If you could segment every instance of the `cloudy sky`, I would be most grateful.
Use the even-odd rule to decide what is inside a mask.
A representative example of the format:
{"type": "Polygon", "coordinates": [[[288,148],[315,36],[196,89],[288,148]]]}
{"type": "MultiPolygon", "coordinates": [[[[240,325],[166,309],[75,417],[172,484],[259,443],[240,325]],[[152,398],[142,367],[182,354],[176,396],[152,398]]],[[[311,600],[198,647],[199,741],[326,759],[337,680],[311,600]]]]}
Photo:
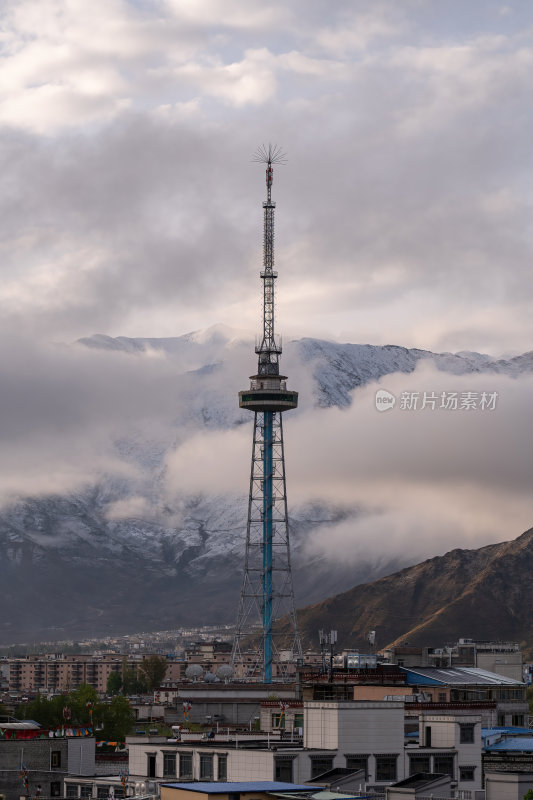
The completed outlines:
{"type": "Polygon", "coordinates": [[[335,0],[271,0],[129,0],[7,0],[2,4],[0,96],[2,275],[0,294],[6,328],[65,342],[98,331],[114,335],[175,335],[220,322],[253,330],[259,322],[256,273],[260,258],[262,168],[250,162],[250,155],[262,141],[278,142],[287,153],[289,163],[275,172],[280,324],[287,335],[317,335],[345,341],[400,344],[435,349],[519,353],[531,348],[531,76],[533,68],[533,11],[528,0],[503,3],[490,0],[335,0]]]}
{"type": "MultiPolygon", "coordinates": [[[[4,376],[0,499],[77,487],[106,470],[128,471],[109,447],[120,421],[166,425],[173,415],[172,397],[153,398],[154,381],[170,382],[173,366],[152,358],[141,379],[131,364],[57,346],[97,332],[115,336],[175,336],[220,323],[251,332],[259,330],[263,168],[250,159],[260,142],[277,142],[287,154],[287,164],[274,169],[279,326],[285,337],[322,337],[330,340],[512,355],[532,350],[532,137],[533,11],[530,0],[285,0],[94,0],[3,0],[0,33],[1,282],[0,367],[4,376]]],[[[374,386],[350,412],[329,411],[319,472],[299,448],[318,429],[314,410],[294,424],[295,498],[304,503],[320,484],[325,500],[373,506],[378,514],[361,524],[361,536],[395,530],[402,542],[436,521],[454,532],[449,541],[508,539],[528,526],[531,462],[519,432],[529,425],[529,382],[503,379],[478,389],[498,390],[507,399],[495,424],[486,421],[398,426],[371,412],[374,386]],[[361,431],[369,431],[366,462],[354,459],[337,475],[339,443],[346,444],[347,421],[356,448],[361,446],[361,431]]],[[[441,388],[442,378],[417,372],[410,382],[388,382],[392,390],[441,388]]],[[[178,449],[170,460],[183,481],[193,456],[178,449]]],[[[244,378],[252,368],[251,360],[237,370],[244,378]]],[[[204,481],[206,462],[196,472],[204,481]]],[[[194,492],[194,469],[187,476],[194,492]]]]}

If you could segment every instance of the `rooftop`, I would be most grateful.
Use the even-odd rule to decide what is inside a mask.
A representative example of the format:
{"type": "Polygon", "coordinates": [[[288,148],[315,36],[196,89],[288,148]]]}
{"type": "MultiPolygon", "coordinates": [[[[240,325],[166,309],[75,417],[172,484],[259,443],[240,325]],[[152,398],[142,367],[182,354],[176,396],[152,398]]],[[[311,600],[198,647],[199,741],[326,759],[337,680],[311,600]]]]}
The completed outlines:
{"type": "Polygon", "coordinates": [[[439,773],[416,773],[407,778],[394,784],[394,787],[406,787],[415,788],[415,789],[424,787],[449,776],[439,773]]]}
{"type": "Polygon", "coordinates": [[[305,785],[301,785],[290,783],[271,781],[251,781],[247,782],[203,782],[181,783],[165,783],[160,785],[168,787],[209,794],[220,794],[250,792],[262,792],[291,793],[299,791],[304,791],[308,793],[313,791],[312,787],[305,785]]]}
{"type": "Polygon", "coordinates": [[[523,683],[502,675],[490,672],[481,668],[459,667],[442,668],[430,667],[419,667],[413,668],[401,667],[410,682],[416,682],[422,686],[426,680],[427,685],[436,684],[461,686],[466,684],[479,685],[523,686],[523,683]],[[413,680],[417,678],[422,680],[413,680]]]}
{"type": "Polygon", "coordinates": [[[484,747],[485,752],[500,751],[529,752],[533,753],[533,736],[530,737],[522,736],[512,737],[506,738],[492,745],[488,745],[484,747]]]}
{"type": "MultiPolygon", "coordinates": [[[[326,783],[331,784],[338,780],[357,774],[357,773],[365,770],[361,769],[357,769],[342,767],[337,767],[323,773],[316,777],[309,780],[309,784],[317,784],[326,783]]],[[[316,793],[313,797],[317,797],[316,793]]]]}
{"type": "Polygon", "coordinates": [[[521,736],[519,735],[533,735],[533,729],[520,727],[512,727],[510,726],[508,727],[483,728],[481,733],[483,739],[497,734],[521,736]]]}

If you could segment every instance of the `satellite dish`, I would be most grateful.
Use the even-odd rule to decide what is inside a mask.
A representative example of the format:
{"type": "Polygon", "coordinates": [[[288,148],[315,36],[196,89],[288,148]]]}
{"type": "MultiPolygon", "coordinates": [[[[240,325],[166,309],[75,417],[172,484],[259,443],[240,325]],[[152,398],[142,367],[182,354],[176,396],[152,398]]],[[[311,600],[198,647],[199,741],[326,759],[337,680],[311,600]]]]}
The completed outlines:
{"type": "Polygon", "coordinates": [[[191,664],[186,668],[185,675],[188,678],[195,680],[199,678],[203,675],[204,671],[202,667],[198,664],[191,664]]]}
{"type": "Polygon", "coordinates": [[[232,667],[228,664],[222,664],[218,669],[216,673],[217,677],[223,680],[227,680],[233,677],[233,671],[232,667]]]}
{"type": "Polygon", "coordinates": [[[211,672],[207,672],[204,676],[204,681],[208,683],[213,683],[217,681],[217,679],[216,675],[211,672]]]}

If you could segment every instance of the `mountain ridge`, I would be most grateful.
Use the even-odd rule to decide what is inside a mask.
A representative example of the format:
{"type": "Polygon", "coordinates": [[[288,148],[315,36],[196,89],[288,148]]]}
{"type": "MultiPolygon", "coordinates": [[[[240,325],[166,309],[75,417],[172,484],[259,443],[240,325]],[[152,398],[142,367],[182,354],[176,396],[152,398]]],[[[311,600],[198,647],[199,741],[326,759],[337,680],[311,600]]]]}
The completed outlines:
{"type": "MultiPolygon", "coordinates": [[[[133,370],[143,374],[156,363],[166,364],[162,377],[149,370],[150,393],[170,397],[168,419],[154,427],[142,418],[113,433],[114,454],[133,471],[121,475],[98,474],[91,484],[65,494],[25,497],[0,511],[0,545],[6,555],[0,563],[0,642],[77,637],[120,631],[168,629],[187,623],[202,624],[216,614],[216,622],[232,622],[237,606],[246,521],[246,482],[236,494],[218,495],[207,487],[201,495],[180,495],[173,505],[163,492],[167,454],[194,432],[236,430],[251,417],[238,408],[237,393],[253,369],[252,339],[242,332],[219,326],[177,337],[157,338],[110,337],[100,333],[71,345],[91,354],[91,364],[101,358],[113,366],[124,354],[133,370]],[[58,595],[62,590],[69,595],[68,608],[58,595]]],[[[439,354],[396,346],[341,344],[308,338],[288,342],[285,347],[289,375],[295,375],[294,385],[307,380],[296,415],[310,408],[346,408],[351,404],[353,390],[388,374],[412,372],[422,360],[432,361],[441,371],[456,375],[499,371],[513,376],[533,373],[533,352],[506,361],[481,354],[439,354]]],[[[347,509],[315,504],[290,506],[295,591],[300,605],[321,600],[325,595],[393,572],[417,559],[402,552],[369,553],[354,566],[347,562],[333,565],[306,551],[306,541],[315,529],[336,524],[347,516],[347,509]]]]}
{"type": "Polygon", "coordinates": [[[298,610],[300,628],[307,642],[313,641],[319,628],[335,627],[338,631],[339,647],[366,647],[366,632],[376,630],[380,649],[407,641],[414,646],[439,646],[462,637],[502,640],[518,640],[528,653],[533,653],[533,622],[528,621],[527,609],[533,600],[533,527],[515,539],[471,550],[456,548],[443,555],[428,559],[372,582],[360,585],[320,602],[298,610]]]}

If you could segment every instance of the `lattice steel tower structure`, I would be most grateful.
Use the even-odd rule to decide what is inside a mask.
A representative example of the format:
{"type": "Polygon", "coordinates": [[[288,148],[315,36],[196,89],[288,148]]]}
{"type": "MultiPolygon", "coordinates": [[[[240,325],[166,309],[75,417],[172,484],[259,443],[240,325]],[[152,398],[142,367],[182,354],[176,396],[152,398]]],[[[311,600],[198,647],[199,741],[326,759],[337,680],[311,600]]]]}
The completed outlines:
{"type": "Polygon", "coordinates": [[[282,417],[282,413],[297,407],[298,393],[287,389],[286,376],[280,374],[279,362],[282,351],[281,343],[275,335],[275,281],[278,275],[274,270],[274,217],[275,203],[272,199],[273,164],[285,162],[279,147],[260,147],[253,160],[266,163],[266,179],[267,197],[263,203],[264,215],[263,269],[260,274],[263,285],[263,329],[261,342],[254,348],[258,358],[258,372],[250,378],[250,389],[239,392],[239,406],[254,412],[254,423],[244,571],[232,657],[234,669],[238,668],[242,677],[271,683],[273,678],[273,662],[278,679],[288,676],[290,662],[303,657],[295,610],[290,553],[282,417]],[[276,621],[286,616],[282,630],[277,630],[276,621]],[[261,647],[254,647],[259,636],[261,647]],[[255,655],[250,658],[250,648],[255,655]]]}

